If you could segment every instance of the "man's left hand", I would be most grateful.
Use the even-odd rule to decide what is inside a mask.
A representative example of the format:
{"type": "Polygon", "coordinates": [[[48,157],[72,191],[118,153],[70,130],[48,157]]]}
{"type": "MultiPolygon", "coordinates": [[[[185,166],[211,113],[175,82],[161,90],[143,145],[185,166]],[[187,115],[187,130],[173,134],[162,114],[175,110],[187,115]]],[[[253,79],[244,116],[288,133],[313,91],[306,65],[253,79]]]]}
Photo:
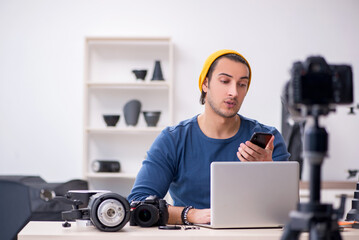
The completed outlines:
{"type": "Polygon", "coordinates": [[[272,158],[272,154],[274,147],[274,136],[272,136],[265,149],[262,148],[256,145],[249,141],[244,142],[246,143],[241,143],[238,149],[237,156],[239,160],[243,162],[260,161],[273,161],[272,158]]]}

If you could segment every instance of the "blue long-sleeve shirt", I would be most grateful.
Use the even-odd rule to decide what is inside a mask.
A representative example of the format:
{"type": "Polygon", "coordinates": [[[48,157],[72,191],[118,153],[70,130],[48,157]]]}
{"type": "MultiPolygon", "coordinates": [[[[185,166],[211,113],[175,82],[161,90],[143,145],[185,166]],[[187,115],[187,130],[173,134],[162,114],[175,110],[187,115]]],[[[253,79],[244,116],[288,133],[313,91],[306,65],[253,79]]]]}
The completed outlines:
{"type": "Polygon", "coordinates": [[[163,199],[169,189],[169,191],[175,206],[192,206],[199,209],[210,208],[210,164],[214,161],[240,161],[236,155],[240,143],[248,141],[254,132],[266,132],[274,134],[275,137],[272,157],[274,161],[287,161],[290,155],[288,152],[282,136],[275,128],[261,124],[254,120],[239,115],[241,119],[240,127],[237,133],[233,137],[226,139],[214,139],[208,137],[200,130],[196,116],[190,119],[183,121],[176,126],[168,127],[162,131],[156,139],[147,153],[147,157],[142,166],[138,174],[133,188],[128,198],[129,201],[136,200],[143,200],[150,195],[155,195],[163,199]]]}

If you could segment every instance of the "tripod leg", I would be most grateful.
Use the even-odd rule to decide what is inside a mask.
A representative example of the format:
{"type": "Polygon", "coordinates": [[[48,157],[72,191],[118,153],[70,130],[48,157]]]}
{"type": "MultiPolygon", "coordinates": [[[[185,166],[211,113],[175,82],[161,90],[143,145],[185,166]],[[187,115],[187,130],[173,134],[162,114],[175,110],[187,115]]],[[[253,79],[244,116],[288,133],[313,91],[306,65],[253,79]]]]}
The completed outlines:
{"type": "Polygon", "coordinates": [[[329,225],[325,222],[321,222],[312,225],[309,234],[309,240],[342,240],[340,233],[339,228],[333,229],[335,230],[330,229],[331,227],[330,223],[329,225]]]}
{"type": "Polygon", "coordinates": [[[330,240],[330,236],[326,237],[326,228],[324,224],[322,223],[315,223],[317,224],[312,224],[309,233],[309,240],[330,240]]]}
{"type": "Polygon", "coordinates": [[[342,238],[340,234],[340,231],[338,230],[334,230],[336,231],[333,231],[331,236],[331,240],[342,240],[342,238]]]}

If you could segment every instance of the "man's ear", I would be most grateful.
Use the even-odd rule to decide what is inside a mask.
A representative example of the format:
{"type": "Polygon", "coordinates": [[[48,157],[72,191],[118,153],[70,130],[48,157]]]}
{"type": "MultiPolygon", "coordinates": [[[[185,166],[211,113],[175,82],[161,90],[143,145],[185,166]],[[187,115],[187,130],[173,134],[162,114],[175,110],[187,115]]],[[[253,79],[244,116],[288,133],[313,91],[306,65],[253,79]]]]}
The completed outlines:
{"type": "Polygon", "coordinates": [[[203,82],[202,89],[203,92],[207,92],[208,86],[208,78],[207,76],[203,82]]]}

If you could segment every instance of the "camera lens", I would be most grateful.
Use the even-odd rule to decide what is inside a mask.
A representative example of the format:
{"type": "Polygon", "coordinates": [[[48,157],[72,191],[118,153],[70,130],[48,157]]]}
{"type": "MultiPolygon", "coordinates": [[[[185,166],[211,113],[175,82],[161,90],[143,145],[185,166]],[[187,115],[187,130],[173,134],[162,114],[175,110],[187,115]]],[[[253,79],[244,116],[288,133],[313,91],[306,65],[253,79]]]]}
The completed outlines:
{"type": "Polygon", "coordinates": [[[150,211],[147,210],[147,209],[143,209],[139,212],[138,216],[140,220],[144,222],[148,222],[151,218],[151,214],[150,211]]]}
{"type": "Polygon", "coordinates": [[[135,222],[140,226],[143,227],[150,227],[156,224],[159,220],[159,211],[155,206],[147,204],[146,204],[138,206],[135,210],[134,213],[135,222]]]}

